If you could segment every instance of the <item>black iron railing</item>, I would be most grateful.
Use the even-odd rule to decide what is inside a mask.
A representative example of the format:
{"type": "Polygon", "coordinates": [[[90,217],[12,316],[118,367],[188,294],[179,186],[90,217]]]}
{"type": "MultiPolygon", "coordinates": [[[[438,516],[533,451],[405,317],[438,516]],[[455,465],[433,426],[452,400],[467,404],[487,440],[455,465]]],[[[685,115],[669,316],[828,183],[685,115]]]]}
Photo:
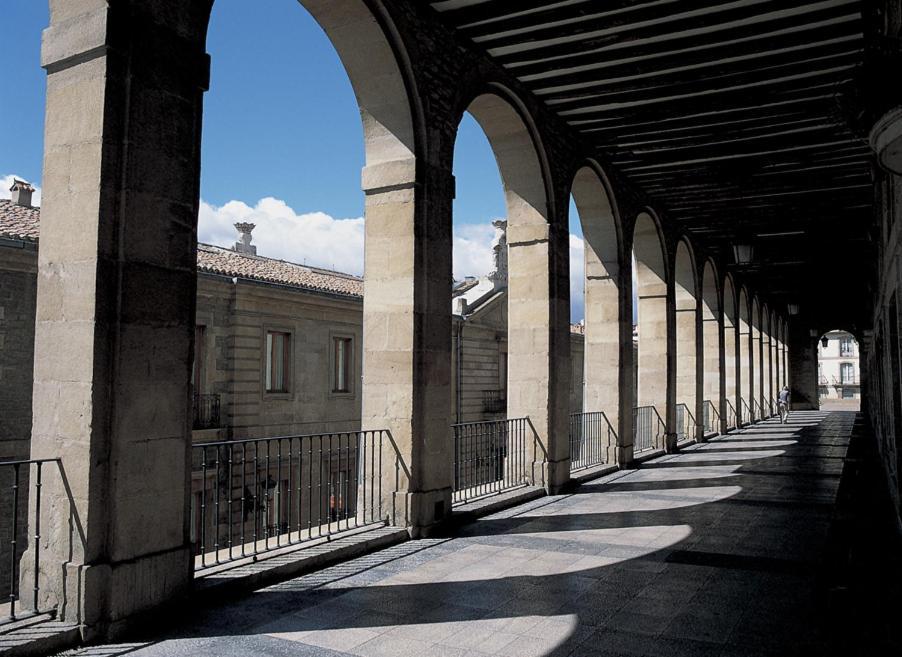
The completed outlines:
{"type": "Polygon", "coordinates": [[[730,398],[725,400],[726,412],[725,423],[727,430],[731,429],[738,428],[740,425],[736,409],[730,398]]]}
{"type": "Polygon", "coordinates": [[[714,403],[710,400],[704,400],[703,405],[703,416],[704,430],[705,434],[720,433],[720,415],[714,403]]]}
{"type": "Polygon", "coordinates": [[[485,390],[483,393],[483,413],[504,413],[506,410],[506,397],[504,391],[492,390],[485,390]]]}
{"type": "Polygon", "coordinates": [[[374,524],[388,524],[397,520],[394,502],[404,467],[390,432],[385,429],[206,443],[193,446],[192,515],[191,531],[196,555],[194,568],[198,570],[374,524]]]}
{"type": "Polygon", "coordinates": [[[666,431],[665,424],[655,406],[641,406],[634,409],[634,452],[640,452],[662,448],[664,436],[666,431]]]}
{"type": "Polygon", "coordinates": [[[611,462],[614,457],[614,452],[617,442],[617,435],[604,412],[571,413],[569,425],[569,439],[571,471],[575,471],[611,462]]]}
{"type": "Polygon", "coordinates": [[[751,408],[748,402],[742,397],[740,400],[741,409],[740,422],[740,426],[752,423],[754,419],[751,408]]]}
{"type": "Polygon", "coordinates": [[[16,620],[39,613],[45,613],[53,610],[41,608],[41,538],[42,490],[46,474],[59,472],[60,459],[32,459],[0,462],[0,526],[0,531],[4,532],[3,545],[4,595],[8,601],[8,615],[1,623],[16,620]],[[28,557],[28,582],[22,581],[23,558],[28,547],[32,550],[28,557]],[[32,517],[29,518],[29,495],[33,497],[32,517]]]}
{"type": "Polygon", "coordinates": [[[683,442],[692,440],[696,438],[697,428],[697,421],[687,405],[679,402],[676,406],[676,426],[677,442],[683,442]]]}
{"type": "Polygon", "coordinates": [[[757,422],[764,419],[762,406],[759,399],[753,399],[752,404],[753,422],[757,422]]]}
{"type": "Polygon", "coordinates": [[[453,473],[453,504],[459,504],[488,495],[528,485],[533,483],[533,463],[540,459],[538,442],[528,417],[493,421],[461,423],[452,425],[454,448],[453,473]]]}
{"type": "Polygon", "coordinates": [[[221,406],[220,395],[216,394],[195,394],[193,398],[193,429],[198,430],[217,428],[221,428],[221,406]]]}

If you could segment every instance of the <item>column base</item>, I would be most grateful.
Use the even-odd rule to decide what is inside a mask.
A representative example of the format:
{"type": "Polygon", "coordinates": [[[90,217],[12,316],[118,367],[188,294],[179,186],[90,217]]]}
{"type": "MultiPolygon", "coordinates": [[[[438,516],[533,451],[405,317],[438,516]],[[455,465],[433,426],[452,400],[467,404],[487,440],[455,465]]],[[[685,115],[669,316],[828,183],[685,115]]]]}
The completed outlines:
{"type": "Polygon", "coordinates": [[[452,489],[448,487],[430,491],[400,491],[395,494],[395,506],[394,525],[401,527],[406,526],[412,539],[429,537],[434,534],[451,515],[452,489]]]}

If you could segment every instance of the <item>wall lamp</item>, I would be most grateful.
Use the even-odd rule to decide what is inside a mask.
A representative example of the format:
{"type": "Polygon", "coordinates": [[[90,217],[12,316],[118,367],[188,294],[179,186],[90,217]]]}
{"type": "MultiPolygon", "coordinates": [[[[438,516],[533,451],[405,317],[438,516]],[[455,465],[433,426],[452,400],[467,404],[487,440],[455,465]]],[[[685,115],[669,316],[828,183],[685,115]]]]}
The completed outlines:
{"type": "Polygon", "coordinates": [[[787,311],[790,316],[795,316],[799,314],[800,308],[798,304],[794,303],[788,303],[787,306],[787,311]]]}
{"type": "Polygon", "coordinates": [[[742,265],[746,265],[751,263],[753,259],[754,251],[752,244],[734,244],[732,248],[736,264],[742,265]]]}

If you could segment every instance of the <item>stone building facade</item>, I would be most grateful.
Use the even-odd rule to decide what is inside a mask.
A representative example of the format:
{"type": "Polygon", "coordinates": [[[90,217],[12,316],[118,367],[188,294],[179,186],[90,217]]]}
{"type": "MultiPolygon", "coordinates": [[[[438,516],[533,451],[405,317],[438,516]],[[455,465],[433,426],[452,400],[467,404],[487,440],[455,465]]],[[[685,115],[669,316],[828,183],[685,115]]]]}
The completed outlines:
{"type": "Polygon", "coordinates": [[[861,381],[859,363],[859,347],[855,338],[851,333],[836,330],[823,335],[818,345],[818,383],[820,399],[861,399],[861,381]]]}

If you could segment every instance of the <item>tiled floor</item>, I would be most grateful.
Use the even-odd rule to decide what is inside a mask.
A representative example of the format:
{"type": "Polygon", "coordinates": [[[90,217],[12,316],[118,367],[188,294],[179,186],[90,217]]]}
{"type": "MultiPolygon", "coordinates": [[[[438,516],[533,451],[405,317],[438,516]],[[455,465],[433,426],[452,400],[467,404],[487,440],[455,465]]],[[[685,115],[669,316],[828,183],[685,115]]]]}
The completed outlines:
{"type": "Polygon", "coordinates": [[[414,541],[260,591],[239,601],[201,610],[165,634],[127,645],[94,647],[70,654],[157,656],[296,655],[377,657],[595,655],[715,656],[822,655],[823,641],[819,635],[817,578],[854,413],[796,413],[785,426],[770,421],[648,463],[641,470],[620,472],[579,488],[575,494],[543,498],[467,525],[450,538],[414,541]]]}

